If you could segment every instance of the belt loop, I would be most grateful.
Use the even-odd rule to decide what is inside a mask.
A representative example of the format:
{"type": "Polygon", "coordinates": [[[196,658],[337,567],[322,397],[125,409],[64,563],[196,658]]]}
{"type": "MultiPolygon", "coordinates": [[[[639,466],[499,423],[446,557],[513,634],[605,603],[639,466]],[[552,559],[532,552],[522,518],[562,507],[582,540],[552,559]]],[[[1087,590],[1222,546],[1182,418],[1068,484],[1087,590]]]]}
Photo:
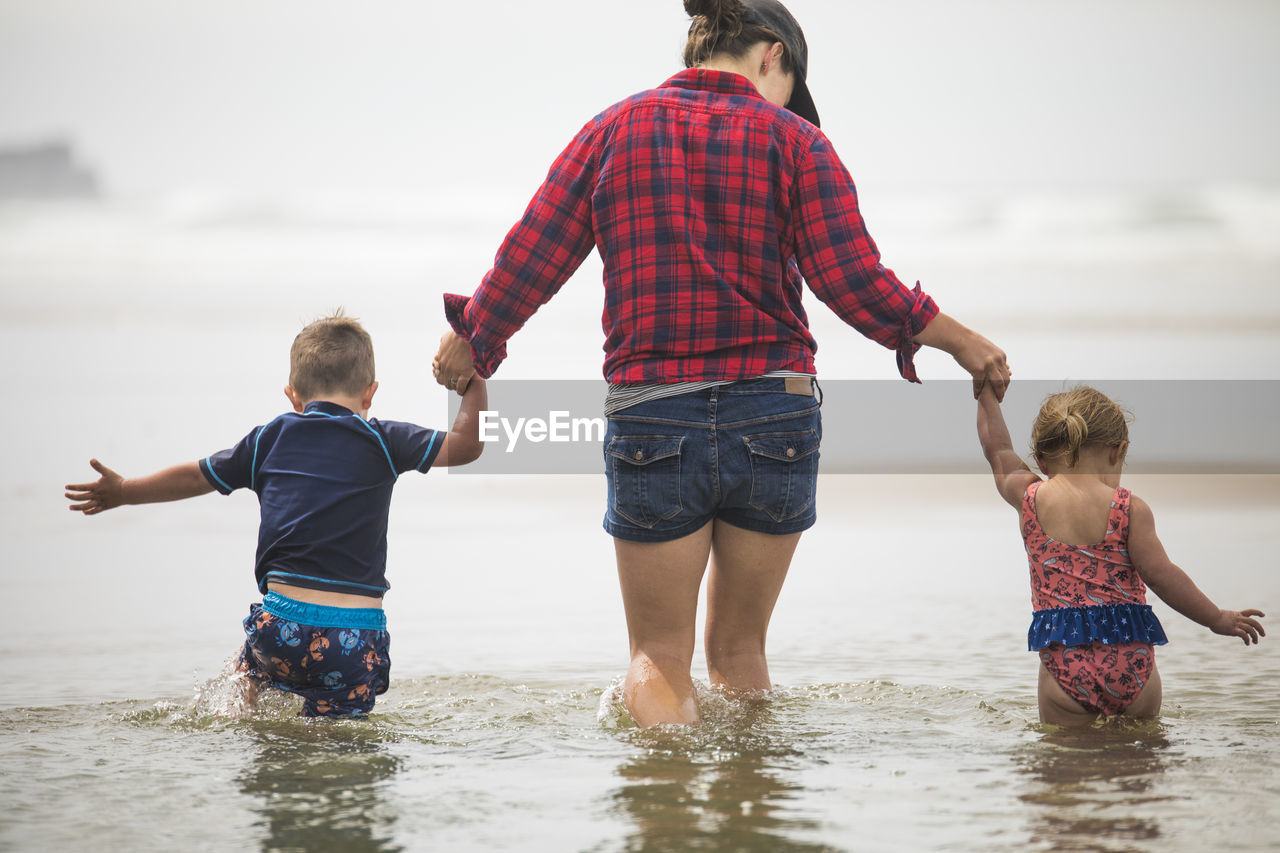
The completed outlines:
{"type": "Polygon", "coordinates": [[[812,378],[812,384],[814,391],[814,395],[817,399],[817,404],[821,407],[823,400],[823,396],[821,387],[816,376],[812,378]]]}

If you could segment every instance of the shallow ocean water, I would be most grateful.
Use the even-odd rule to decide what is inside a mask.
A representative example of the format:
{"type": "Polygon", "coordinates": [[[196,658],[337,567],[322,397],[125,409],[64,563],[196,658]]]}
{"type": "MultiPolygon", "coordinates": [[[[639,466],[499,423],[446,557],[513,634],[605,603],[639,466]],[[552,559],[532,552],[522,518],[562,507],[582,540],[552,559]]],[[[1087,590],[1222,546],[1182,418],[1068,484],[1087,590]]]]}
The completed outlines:
{"type": "MultiPolygon", "coordinates": [[[[445,578],[402,571],[389,598],[394,683],[367,721],[299,720],[294,697],[269,692],[254,715],[238,715],[234,682],[218,669],[237,640],[239,614],[211,594],[193,624],[190,596],[168,593],[115,605],[148,628],[96,637],[73,607],[56,617],[75,642],[45,650],[5,632],[4,657],[14,688],[0,706],[0,846],[15,850],[72,848],[89,838],[102,850],[948,850],[1199,850],[1222,844],[1245,850],[1274,849],[1280,803],[1280,662],[1268,640],[1256,648],[1210,634],[1157,604],[1172,642],[1157,652],[1166,690],[1165,714],[1157,721],[1118,721],[1082,731],[1060,731],[1036,722],[1033,656],[1024,651],[1025,580],[1014,526],[985,478],[953,476],[931,494],[928,477],[826,477],[821,486],[826,515],[875,526],[880,535],[850,556],[851,531],[820,523],[803,542],[770,632],[774,694],[732,698],[702,687],[703,724],[689,729],[637,730],[617,701],[626,645],[603,532],[587,531],[573,561],[534,556],[523,567],[541,574],[534,584],[468,576],[445,578]],[[908,573],[873,569],[897,551],[922,516],[935,520],[908,573]],[[172,637],[160,647],[139,648],[151,633],[172,637]],[[917,515],[903,519],[895,508],[911,500],[917,515]],[[1012,548],[980,546],[993,537],[1012,548]]],[[[1276,478],[1146,478],[1132,484],[1165,512],[1166,540],[1214,597],[1238,607],[1278,599],[1268,556],[1276,478]],[[1223,551],[1211,533],[1231,523],[1237,560],[1212,570],[1223,551]]],[[[510,509],[554,497],[561,521],[534,514],[489,548],[494,562],[515,561],[538,531],[550,540],[591,523],[597,483],[577,476],[549,483],[513,477],[500,486],[510,509]]],[[[93,540],[97,559],[116,561],[146,534],[175,523],[154,518],[72,539],[71,552],[93,540]]],[[[495,484],[462,478],[445,483],[460,508],[435,513],[436,522],[464,531],[465,507],[484,500],[495,484]]],[[[45,566],[68,589],[93,589],[126,566],[45,566]]],[[[404,509],[425,512],[432,501],[411,492],[404,509]]],[[[206,562],[193,554],[187,566],[201,576],[206,562]]]]}
{"type": "Polygon", "coordinates": [[[1204,849],[1224,840],[1236,849],[1270,850],[1274,842],[1275,715],[1215,715],[1175,708],[1160,721],[1122,722],[1080,732],[1041,730],[1026,702],[1000,702],[958,689],[866,682],[783,688],[766,701],[741,702],[705,697],[706,721],[691,730],[637,730],[599,693],[478,676],[403,680],[390,700],[365,722],[307,722],[294,717],[291,701],[239,722],[196,712],[190,704],[139,701],[5,711],[1,716],[6,762],[4,840],[15,849],[70,849],[89,836],[95,849],[610,850],[712,849],[769,850],[926,850],[1204,849]]]}
{"type": "MultiPolygon", "coordinates": [[[[242,638],[239,623],[255,596],[251,570],[257,507],[251,494],[117,510],[88,520],[67,512],[61,486],[88,478],[90,456],[133,474],[219,450],[281,411],[289,341],[303,323],[341,303],[367,323],[376,341],[381,387],[372,414],[442,426],[446,397],[426,376],[439,332],[439,292],[471,289],[507,223],[465,223],[433,243],[434,220],[355,226],[256,222],[105,206],[0,209],[0,357],[13,366],[6,386],[23,411],[6,421],[0,511],[0,850],[889,850],[1273,850],[1280,835],[1280,582],[1274,569],[1280,475],[1232,452],[1229,411],[1201,475],[1137,473],[1124,482],[1151,503],[1167,550],[1221,606],[1263,608],[1272,635],[1255,648],[1213,635],[1155,602],[1172,642],[1157,653],[1166,691],[1162,718],[1063,732],[1037,723],[1034,657],[1024,650],[1030,596],[1016,520],[984,476],[921,473],[821,476],[818,524],[803,538],[770,627],[771,696],[725,697],[703,688],[704,723],[689,729],[638,731],[616,704],[616,685],[626,666],[626,635],[609,538],[601,531],[602,476],[432,475],[401,478],[392,509],[388,573],[393,685],[367,721],[301,721],[290,698],[277,696],[251,717],[237,716],[222,666],[242,638]]],[[[1021,379],[1280,379],[1280,257],[1271,231],[1117,229],[1108,219],[1085,246],[1059,244],[1060,223],[1014,220],[983,236],[896,232],[939,302],[1005,346],[1021,379]],[[1225,272],[1251,310],[1245,319],[1199,298],[1225,272]],[[1089,300],[1112,300],[1105,324],[1071,312],[1089,300]]],[[[599,286],[592,263],[513,342],[503,378],[595,378],[599,286]]],[[[823,378],[890,378],[893,359],[812,305],[823,378]]],[[[923,352],[918,363],[927,382],[956,375],[944,359],[923,352]]],[[[1275,221],[1274,193],[1252,213],[1229,222],[1275,221]]],[[[970,419],[937,429],[973,431],[970,419]]],[[[830,430],[823,444],[851,440],[830,430]]],[[[1020,442],[1030,424],[1010,424],[1020,442]]]]}

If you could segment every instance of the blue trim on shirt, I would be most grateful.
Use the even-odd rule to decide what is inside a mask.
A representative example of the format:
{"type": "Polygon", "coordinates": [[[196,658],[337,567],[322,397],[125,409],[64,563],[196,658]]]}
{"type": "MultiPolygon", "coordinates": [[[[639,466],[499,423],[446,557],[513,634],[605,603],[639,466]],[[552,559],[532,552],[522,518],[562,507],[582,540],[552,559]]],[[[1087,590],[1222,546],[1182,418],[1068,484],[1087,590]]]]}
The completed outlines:
{"type": "Polygon", "coordinates": [[[216,481],[229,493],[234,491],[223,479],[219,477],[213,469],[210,456],[205,458],[202,462],[202,467],[205,473],[216,481]]]}
{"type": "Polygon", "coordinates": [[[440,435],[439,431],[433,431],[431,440],[424,455],[416,467],[416,470],[422,472],[423,470],[422,466],[432,457],[432,452],[440,435]]]}
{"type": "Polygon", "coordinates": [[[364,425],[377,440],[379,444],[382,448],[392,472],[393,478],[398,478],[399,473],[396,469],[394,462],[383,438],[369,423],[362,418],[358,418],[359,422],[364,425]]]}
{"type": "Polygon", "coordinates": [[[259,428],[255,437],[254,444],[254,452],[250,468],[250,489],[256,492],[256,479],[258,451],[260,442],[264,429],[259,428]]]}
{"type": "Polygon", "coordinates": [[[290,579],[307,581],[318,584],[322,584],[327,587],[349,587],[375,593],[380,596],[387,591],[388,587],[383,587],[333,579],[310,576],[274,570],[270,570],[262,579],[260,585],[260,591],[265,593],[268,582],[272,579],[280,579],[287,583],[290,579]]]}
{"type": "MultiPolygon", "coordinates": [[[[395,464],[384,440],[380,433],[369,424],[364,418],[349,410],[343,409],[348,414],[339,414],[326,412],[317,408],[311,408],[323,401],[313,401],[302,414],[307,415],[316,414],[331,418],[353,417],[373,435],[383,450],[392,472],[393,477],[398,479],[399,473],[396,469],[395,464]]],[[[338,404],[330,404],[336,407],[338,404]]]]}

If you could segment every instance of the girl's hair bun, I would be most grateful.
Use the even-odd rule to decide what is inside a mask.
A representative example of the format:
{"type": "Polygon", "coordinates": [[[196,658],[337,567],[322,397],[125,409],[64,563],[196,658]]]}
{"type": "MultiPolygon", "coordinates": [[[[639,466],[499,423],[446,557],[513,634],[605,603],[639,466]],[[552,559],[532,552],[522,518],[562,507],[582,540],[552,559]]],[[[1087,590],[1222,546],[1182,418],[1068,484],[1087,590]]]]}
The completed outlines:
{"type": "Polygon", "coordinates": [[[1071,390],[1051,395],[1045,400],[1033,426],[1032,435],[1032,451],[1037,457],[1054,458],[1065,457],[1071,467],[1078,461],[1081,448],[1088,444],[1116,447],[1128,441],[1127,413],[1106,395],[1088,386],[1079,386],[1071,390]]]}

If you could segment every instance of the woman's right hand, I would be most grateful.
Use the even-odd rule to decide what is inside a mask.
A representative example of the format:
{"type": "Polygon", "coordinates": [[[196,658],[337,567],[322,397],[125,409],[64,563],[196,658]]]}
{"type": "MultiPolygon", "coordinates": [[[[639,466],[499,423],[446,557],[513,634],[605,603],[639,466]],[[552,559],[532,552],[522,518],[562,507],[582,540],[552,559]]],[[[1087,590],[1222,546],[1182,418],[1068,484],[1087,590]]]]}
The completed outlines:
{"type": "Polygon", "coordinates": [[[1011,370],[1004,351],[980,334],[968,330],[971,338],[959,351],[951,353],[959,365],[970,373],[973,378],[974,399],[978,399],[984,387],[989,385],[995,393],[997,400],[1002,401],[1011,380],[1011,370]]]}
{"type": "Polygon", "coordinates": [[[438,383],[463,395],[469,382],[476,372],[473,362],[469,343],[451,330],[442,335],[439,349],[433,361],[433,374],[438,383]]]}

